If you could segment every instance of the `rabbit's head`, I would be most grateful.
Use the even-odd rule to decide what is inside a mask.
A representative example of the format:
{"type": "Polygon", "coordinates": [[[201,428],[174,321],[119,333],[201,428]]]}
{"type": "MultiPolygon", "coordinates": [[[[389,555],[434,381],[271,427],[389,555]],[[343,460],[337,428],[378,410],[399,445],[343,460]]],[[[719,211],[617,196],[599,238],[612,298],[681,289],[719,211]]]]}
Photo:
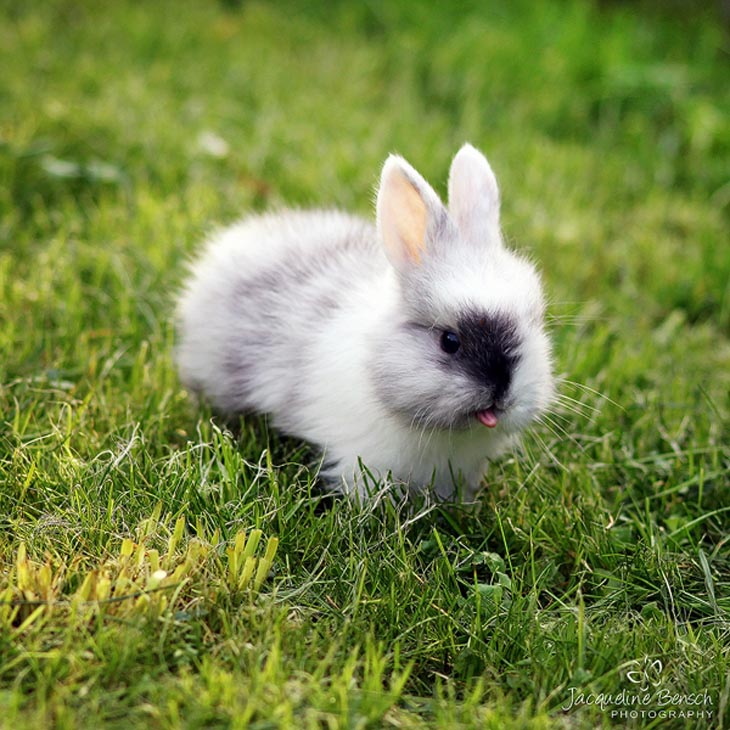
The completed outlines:
{"type": "Polygon", "coordinates": [[[382,338],[376,338],[373,371],[375,387],[384,405],[416,427],[441,429],[494,428],[505,434],[520,431],[546,409],[553,395],[550,344],[544,330],[544,300],[539,276],[532,264],[505,248],[499,227],[499,192],[494,174],[484,156],[472,146],[464,145],[451,162],[448,211],[430,185],[402,157],[390,156],[384,165],[377,197],[377,232],[394,272],[396,290],[391,322],[384,323],[382,338]]]}

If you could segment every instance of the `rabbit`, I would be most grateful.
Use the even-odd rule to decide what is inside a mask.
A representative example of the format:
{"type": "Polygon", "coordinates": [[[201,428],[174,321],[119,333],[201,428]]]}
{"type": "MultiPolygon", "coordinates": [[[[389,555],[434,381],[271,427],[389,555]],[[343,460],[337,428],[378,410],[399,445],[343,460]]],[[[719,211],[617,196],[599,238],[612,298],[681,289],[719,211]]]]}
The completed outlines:
{"type": "Polygon", "coordinates": [[[276,429],[317,446],[322,451],[322,474],[328,488],[366,501],[374,492],[374,483],[399,484],[404,491],[431,494],[437,501],[474,500],[489,462],[516,444],[519,434],[548,408],[554,393],[550,343],[544,327],[545,303],[539,274],[531,263],[506,248],[500,232],[498,183],[485,156],[466,143],[452,160],[448,184],[448,210],[425,179],[402,157],[391,154],[384,164],[377,193],[375,223],[337,210],[287,210],[252,216],[212,236],[202,254],[193,264],[178,303],[179,338],[176,357],[184,386],[208,399],[219,413],[267,413],[276,429]]]}

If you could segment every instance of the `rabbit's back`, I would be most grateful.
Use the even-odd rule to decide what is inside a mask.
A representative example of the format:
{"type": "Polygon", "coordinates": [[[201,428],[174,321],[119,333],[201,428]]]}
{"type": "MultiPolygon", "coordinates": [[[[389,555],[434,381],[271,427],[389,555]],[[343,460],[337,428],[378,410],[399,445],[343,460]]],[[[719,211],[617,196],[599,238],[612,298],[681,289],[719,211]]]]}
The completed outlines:
{"type": "Polygon", "coordinates": [[[190,388],[205,395],[220,412],[231,413],[250,411],[280,413],[292,402],[304,373],[311,369],[311,345],[330,317],[335,317],[354,289],[368,286],[368,280],[385,270],[386,262],[377,244],[374,226],[364,219],[335,211],[291,211],[248,218],[213,236],[193,266],[178,308],[180,338],[177,355],[183,382],[190,388]]]}

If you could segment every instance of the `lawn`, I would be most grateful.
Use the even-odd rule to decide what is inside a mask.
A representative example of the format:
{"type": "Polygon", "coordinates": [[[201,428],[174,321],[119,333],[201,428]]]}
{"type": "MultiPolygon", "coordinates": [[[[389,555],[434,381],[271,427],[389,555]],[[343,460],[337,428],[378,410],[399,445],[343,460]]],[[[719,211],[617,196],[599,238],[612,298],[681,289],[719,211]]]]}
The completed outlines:
{"type": "Polygon", "coordinates": [[[696,2],[336,2],[30,1],[0,4],[0,726],[12,728],[487,728],[730,727],[730,83],[730,39],[713,4],[696,2]],[[369,215],[380,167],[389,152],[399,151],[444,195],[450,158],[466,139],[485,150],[502,184],[504,235],[544,271],[561,398],[516,452],[489,467],[479,508],[379,505],[368,508],[320,498],[311,451],[268,430],[264,420],[246,419],[229,429],[182,389],[174,369],[174,300],[189,258],[209,229],[250,211],[285,205],[334,205],[369,215]]]}

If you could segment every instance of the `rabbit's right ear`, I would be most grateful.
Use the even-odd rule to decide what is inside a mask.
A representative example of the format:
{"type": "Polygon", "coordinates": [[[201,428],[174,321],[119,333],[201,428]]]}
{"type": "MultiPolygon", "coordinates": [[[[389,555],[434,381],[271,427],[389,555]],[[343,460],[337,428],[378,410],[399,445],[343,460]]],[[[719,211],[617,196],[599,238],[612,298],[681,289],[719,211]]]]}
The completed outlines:
{"type": "Polygon", "coordinates": [[[445,208],[431,187],[414,168],[400,156],[390,155],[386,161],[382,171],[377,197],[377,228],[387,256],[392,265],[399,271],[420,263],[422,257],[426,250],[428,227],[429,222],[445,208]]]}
{"type": "Polygon", "coordinates": [[[476,245],[486,245],[491,242],[500,242],[499,229],[500,197],[496,178],[487,160],[482,153],[469,144],[464,144],[452,161],[449,179],[449,212],[461,235],[465,240],[476,245]]]}

